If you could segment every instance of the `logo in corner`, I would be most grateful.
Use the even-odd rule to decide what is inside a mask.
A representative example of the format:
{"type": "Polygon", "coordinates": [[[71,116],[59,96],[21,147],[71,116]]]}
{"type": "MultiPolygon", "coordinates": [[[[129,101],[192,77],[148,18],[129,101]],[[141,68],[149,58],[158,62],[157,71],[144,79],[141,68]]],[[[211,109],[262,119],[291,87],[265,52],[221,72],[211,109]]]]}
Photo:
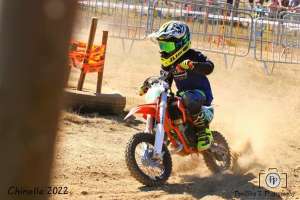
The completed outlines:
{"type": "Polygon", "coordinates": [[[270,168],[266,171],[268,172],[262,171],[259,174],[259,187],[266,186],[272,188],[276,188],[280,187],[283,188],[287,188],[287,173],[279,173],[277,168],[270,168]]]}

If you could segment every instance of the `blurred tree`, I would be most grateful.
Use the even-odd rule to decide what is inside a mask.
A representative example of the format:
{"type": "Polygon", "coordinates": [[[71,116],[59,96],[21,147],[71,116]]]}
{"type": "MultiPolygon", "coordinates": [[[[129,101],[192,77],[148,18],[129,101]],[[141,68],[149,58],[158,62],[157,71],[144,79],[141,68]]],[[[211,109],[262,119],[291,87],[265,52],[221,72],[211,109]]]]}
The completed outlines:
{"type": "MultiPolygon", "coordinates": [[[[62,0],[12,0],[8,1],[1,1],[0,46],[0,127],[1,138],[0,143],[0,199],[34,199],[31,195],[7,196],[9,187],[17,187],[21,190],[49,185],[50,173],[52,164],[55,139],[58,126],[58,119],[63,99],[63,88],[65,84],[67,75],[67,54],[72,24],[75,12],[76,1],[62,0]]],[[[48,195],[34,196],[35,199],[47,199],[48,195]]]]}

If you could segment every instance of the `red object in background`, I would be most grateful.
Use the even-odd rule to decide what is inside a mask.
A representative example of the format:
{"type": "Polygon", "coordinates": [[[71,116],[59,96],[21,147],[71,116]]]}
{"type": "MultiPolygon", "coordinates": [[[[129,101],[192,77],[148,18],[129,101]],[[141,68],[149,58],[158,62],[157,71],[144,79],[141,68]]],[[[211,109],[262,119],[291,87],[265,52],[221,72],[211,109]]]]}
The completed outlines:
{"type": "Polygon", "coordinates": [[[104,65],[105,55],[106,45],[94,45],[91,50],[91,52],[86,52],[87,44],[82,42],[76,41],[72,41],[71,44],[69,53],[70,65],[72,67],[79,68],[83,68],[83,72],[86,73],[94,72],[98,72],[102,70],[104,65]],[[88,61],[84,63],[85,58],[88,61]]]}

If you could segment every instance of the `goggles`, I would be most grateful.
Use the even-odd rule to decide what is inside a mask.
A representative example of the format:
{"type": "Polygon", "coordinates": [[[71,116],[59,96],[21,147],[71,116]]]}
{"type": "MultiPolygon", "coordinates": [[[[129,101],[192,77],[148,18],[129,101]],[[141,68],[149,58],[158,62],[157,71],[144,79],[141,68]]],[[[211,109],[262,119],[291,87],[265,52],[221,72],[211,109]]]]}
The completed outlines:
{"type": "Polygon", "coordinates": [[[175,50],[176,48],[175,42],[167,41],[160,41],[158,42],[159,44],[160,50],[163,52],[169,53],[175,50]]]}

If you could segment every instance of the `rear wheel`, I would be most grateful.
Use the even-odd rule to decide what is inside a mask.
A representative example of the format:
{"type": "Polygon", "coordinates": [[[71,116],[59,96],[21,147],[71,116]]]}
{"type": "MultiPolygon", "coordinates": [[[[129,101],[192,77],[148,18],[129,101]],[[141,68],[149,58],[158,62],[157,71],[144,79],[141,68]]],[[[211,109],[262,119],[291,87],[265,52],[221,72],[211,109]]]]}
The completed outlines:
{"type": "Polygon", "coordinates": [[[172,169],[172,162],[170,154],[168,150],[164,144],[163,147],[163,155],[162,159],[155,160],[152,158],[154,150],[154,146],[155,136],[151,134],[145,133],[139,133],[134,135],[128,143],[126,148],[125,155],[126,163],[129,170],[132,176],[137,180],[143,184],[147,186],[158,186],[164,184],[170,176],[172,169]]]}
{"type": "Polygon", "coordinates": [[[203,153],[203,157],[205,162],[207,166],[213,173],[217,173],[230,169],[231,165],[231,160],[232,158],[230,149],[228,144],[226,140],[222,134],[216,131],[212,131],[213,136],[214,140],[210,148],[202,153],[203,153]]]}

